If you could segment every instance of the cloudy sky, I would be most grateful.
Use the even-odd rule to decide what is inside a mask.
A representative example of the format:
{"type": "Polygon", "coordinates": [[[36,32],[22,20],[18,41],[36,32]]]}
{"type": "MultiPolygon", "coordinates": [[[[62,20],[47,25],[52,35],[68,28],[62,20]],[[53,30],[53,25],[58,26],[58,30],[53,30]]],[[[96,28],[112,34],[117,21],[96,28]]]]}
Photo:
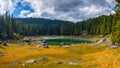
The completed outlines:
{"type": "Polygon", "coordinates": [[[84,20],[90,18],[96,17],[100,15],[110,15],[108,14],[113,13],[115,12],[111,9],[115,6],[115,0],[0,0],[0,15],[2,15],[7,11],[12,14],[14,14],[15,17],[36,17],[52,19],[57,19],[71,21],[75,22],[78,21],[84,20]]]}

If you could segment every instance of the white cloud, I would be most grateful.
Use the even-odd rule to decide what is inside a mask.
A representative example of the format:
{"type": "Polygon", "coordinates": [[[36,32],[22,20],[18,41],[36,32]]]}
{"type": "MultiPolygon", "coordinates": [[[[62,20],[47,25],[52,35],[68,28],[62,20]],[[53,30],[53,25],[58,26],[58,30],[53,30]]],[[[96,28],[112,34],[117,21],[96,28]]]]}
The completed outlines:
{"type": "Polygon", "coordinates": [[[17,2],[20,0],[15,1],[17,0],[0,0],[0,15],[4,15],[7,10],[10,14],[11,13],[14,11],[15,7],[17,4],[17,2]]]}
{"type": "Polygon", "coordinates": [[[35,1],[31,0],[25,0],[22,2],[29,2],[31,4],[31,8],[34,9],[34,13],[32,13],[29,15],[27,16],[35,15],[36,16],[40,16],[42,13],[42,9],[40,9],[44,6],[42,6],[42,2],[39,0],[33,0],[35,1]]]}
{"type": "Polygon", "coordinates": [[[27,15],[31,12],[28,10],[22,10],[19,15],[19,17],[26,17],[26,15],[27,15]]]}
{"type": "Polygon", "coordinates": [[[112,7],[116,6],[115,5],[115,0],[104,0],[98,1],[90,0],[92,1],[86,0],[87,1],[82,0],[84,1],[76,0],[58,0],[60,1],[56,0],[37,0],[33,2],[30,1],[32,0],[26,0],[24,1],[30,2],[31,6],[34,10],[36,12],[34,12],[26,16],[29,17],[33,17],[37,16],[35,17],[40,17],[51,18],[64,20],[75,21],[83,20],[83,19],[91,17],[95,17],[101,15],[109,15],[111,12],[112,7]],[[41,15],[45,15],[43,16],[41,15]],[[46,17],[45,16],[46,15],[46,17]]]}
{"type": "MultiPolygon", "coordinates": [[[[26,6],[26,2],[30,4],[30,7],[35,11],[31,12],[28,8],[28,10],[23,10],[25,9],[20,10],[20,14],[17,16],[22,17],[40,17],[52,19],[58,19],[63,20],[74,21],[78,21],[101,15],[108,15],[114,11],[110,10],[115,6],[115,0],[0,0],[0,15],[2,15],[6,12],[4,11],[8,11],[12,14],[15,9],[19,9],[17,8],[16,7],[18,2],[22,2],[20,3],[24,6],[26,6]]],[[[20,6],[19,8],[21,8],[20,6]]]]}
{"type": "Polygon", "coordinates": [[[115,14],[116,12],[115,11],[111,11],[111,14],[115,14]]]}

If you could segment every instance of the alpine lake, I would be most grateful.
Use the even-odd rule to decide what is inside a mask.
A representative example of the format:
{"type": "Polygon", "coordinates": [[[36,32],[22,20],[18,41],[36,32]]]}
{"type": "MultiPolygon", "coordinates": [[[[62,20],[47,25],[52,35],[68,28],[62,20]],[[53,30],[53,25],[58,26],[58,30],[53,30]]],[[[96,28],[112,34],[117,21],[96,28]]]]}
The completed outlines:
{"type": "Polygon", "coordinates": [[[91,43],[91,41],[87,40],[80,39],[68,38],[48,38],[46,39],[41,39],[41,41],[45,41],[50,45],[67,45],[76,44],[80,44],[91,43]]]}

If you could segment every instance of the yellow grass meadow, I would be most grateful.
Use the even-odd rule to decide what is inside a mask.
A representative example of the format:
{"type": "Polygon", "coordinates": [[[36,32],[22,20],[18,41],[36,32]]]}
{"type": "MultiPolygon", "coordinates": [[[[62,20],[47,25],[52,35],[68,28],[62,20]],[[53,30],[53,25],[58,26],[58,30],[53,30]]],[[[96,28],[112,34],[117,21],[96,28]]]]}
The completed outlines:
{"type": "Polygon", "coordinates": [[[4,56],[1,56],[0,59],[0,68],[120,68],[120,48],[116,49],[111,49],[106,45],[108,44],[93,45],[95,44],[80,44],[73,46],[68,47],[70,48],[65,48],[58,46],[50,46],[50,48],[42,48],[44,47],[37,48],[36,45],[30,46],[20,46],[16,44],[9,44],[9,46],[8,47],[4,47],[5,49],[0,48],[0,52],[3,52],[4,54],[4,56]],[[79,63],[71,65],[70,66],[69,61],[74,60],[79,60],[77,59],[84,60],[81,62],[77,62],[79,63]],[[27,64],[26,61],[30,59],[34,59],[38,62],[35,64],[27,64]],[[40,64],[43,60],[40,59],[44,56],[47,56],[49,60],[48,61],[43,61],[45,62],[44,64],[40,64]],[[22,65],[17,62],[21,62],[25,64],[27,65],[25,66],[20,66],[22,65]],[[59,62],[63,62],[63,64],[56,64],[59,62]]]}

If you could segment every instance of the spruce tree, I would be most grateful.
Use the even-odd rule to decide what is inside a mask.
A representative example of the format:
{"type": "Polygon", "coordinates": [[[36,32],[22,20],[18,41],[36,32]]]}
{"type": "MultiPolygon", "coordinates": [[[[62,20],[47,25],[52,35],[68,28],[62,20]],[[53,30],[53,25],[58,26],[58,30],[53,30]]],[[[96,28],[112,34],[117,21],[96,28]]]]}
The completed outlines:
{"type": "Polygon", "coordinates": [[[120,0],[115,0],[118,2],[116,6],[117,9],[116,12],[115,16],[116,20],[116,24],[114,28],[114,30],[112,34],[112,40],[113,44],[117,43],[120,44],[120,0]]]}

